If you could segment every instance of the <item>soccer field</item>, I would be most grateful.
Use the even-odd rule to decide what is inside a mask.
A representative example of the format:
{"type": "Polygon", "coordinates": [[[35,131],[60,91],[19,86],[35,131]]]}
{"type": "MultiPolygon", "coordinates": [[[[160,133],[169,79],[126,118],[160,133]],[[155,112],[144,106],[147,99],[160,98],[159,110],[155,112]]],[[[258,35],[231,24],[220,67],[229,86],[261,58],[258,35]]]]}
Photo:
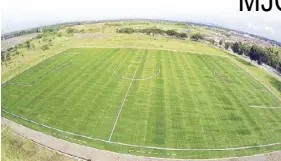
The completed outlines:
{"type": "Polygon", "coordinates": [[[127,49],[102,49],[80,48],[78,49],[70,49],[51,58],[27,70],[3,85],[2,90],[2,115],[34,129],[41,131],[63,139],[101,149],[137,155],[177,158],[210,158],[242,156],[277,150],[281,150],[281,100],[273,94],[262,84],[226,57],[213,55],[155,50],[127,49]]]}

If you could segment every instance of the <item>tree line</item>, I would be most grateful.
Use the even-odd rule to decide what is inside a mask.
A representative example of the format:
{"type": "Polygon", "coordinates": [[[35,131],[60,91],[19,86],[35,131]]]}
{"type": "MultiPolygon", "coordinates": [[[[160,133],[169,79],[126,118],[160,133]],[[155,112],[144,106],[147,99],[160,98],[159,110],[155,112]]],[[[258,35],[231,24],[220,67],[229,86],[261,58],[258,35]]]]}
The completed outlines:
{"type": "MultiPolygon", "coordinates": [[[[188,35],[186,33],[182,32],[178,32],[175,30],[164,30],[157,28],[151,28],[141,29],[127,28],[123,28],[121,29],[117,29],[117,33],[124,33],[128,34],[137,33],[141,33],[149,35],[166,35],[182,39],[188,38],[188,35]]],[[[198,40],[203,37],[199,34],[196,34],[201,36],[194,39],[198,40]]]]}
{"type": "Polygon", "coordinates": [[[263,47],[256,45],[251,45],[244,43],[238,42],[236,42],[232,44],[225,44],[225,48],[228,49],[230,46],[234,53],[235,53],[239,55],[244,55],[249,57],[252,61],[256,61],[259,64],[265,64],[270,66],[281,72],[281,50],[273,47],[263,47]]]}

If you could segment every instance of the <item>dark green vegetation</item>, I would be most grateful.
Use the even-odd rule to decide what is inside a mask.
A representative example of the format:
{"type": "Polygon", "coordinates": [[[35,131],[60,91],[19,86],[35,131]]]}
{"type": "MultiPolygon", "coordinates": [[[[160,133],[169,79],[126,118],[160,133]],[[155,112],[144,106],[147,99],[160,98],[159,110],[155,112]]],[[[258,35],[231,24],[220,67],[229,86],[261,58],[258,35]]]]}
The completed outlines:
{"type": "Polygon", "coordinates": [[[198,33],[193,35],[192,34],[191,39],[192,39],[197,41],[204,38],[201,34],[198,33]]]}
{"type": "Polygon", "coordinates": [[[98,148],[125,153],[162,157],[187,158],[211,158],[250,155],[275,150],[280,150],[280,145],[260,148],[240,149],[235,150],[227,149],[276,143],[280,142],[281,136],[280,124],[281,120],[279,113],[280,109],[262,108],[253,108],[249,106],[280,107],[280,100],[272,94],[261,84],[225,57],[166,51],[154,50],[120,49],[70,49],[64,52],[44,61],[7,82],[2,89],[2,109],[23,117],[48,126],[88,137],[102,139],[100,142],[79,136],[75,136],[53,129],[45,128],[17,118],[2,111],[3,116],[35,129],[71,141],[71,138],[82,140],[87,143],[77,142],[98,148]],[[195,151],[185,150],[162,150],[132,147],[116,143],[179,149],[192,149],[195,151]],[[153,76],[158,72],[160,67],[160,75],[151,79],[133,81],[121,78],[112,72],[114,71],[121,76],[141,79],[153,76]],[[106,142],[112,134],[111,143],[106,142]],[[117,115],[122,107],[120,116],[117,115]],[[116,121],[116,129],[113,128],[116,121]]]}
{"type": "Polygon", "coordinates": [[[274,68],[280,72],[281,72],[281,51],[276,49],[276,48],[271,47],[265,48],[255,45],[251,46],[247,44],[239,42],[240,43],[235,42],[231,47],[234,53],[236,53],[239,55],[243,55],[243,54],[249,57],[251,60],[259,62],[257,63],[260,64],[266,64],[274,68]]]}
{"type": "MultiPolygon", "coordinates": [[[[169,36],[173,36],[178,38],[182,38],[183,39],[188,37],[186,33],[180,32],[178,32],[174,30],[167,30],[167,31],[157,28],[150,28],[142,29],[126,28],[120,28],[122,29],[118,29],[117,32],[120,33],[132,34],[133,33],[143,33],[149,35],[165,35],[165,34],[169,36]]],[[[201,34],[200,36],[202,37],[201,34]]]]}

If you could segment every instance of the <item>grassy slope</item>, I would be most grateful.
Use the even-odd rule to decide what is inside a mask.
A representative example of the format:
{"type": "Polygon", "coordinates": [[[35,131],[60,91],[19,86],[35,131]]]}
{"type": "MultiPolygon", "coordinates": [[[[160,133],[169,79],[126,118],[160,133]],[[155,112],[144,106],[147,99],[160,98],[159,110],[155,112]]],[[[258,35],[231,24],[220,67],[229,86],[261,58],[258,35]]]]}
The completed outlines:
{"type": "Polygon", "coordinates": [[[45,149],[34,144],[29,141],[25,140],[25,139],[18,136],[7,127],[5,126],[1,126],[1,160],[4,161],[39,161],[37,160],[43,161],[54,160],[59,161],[74,160],[72,159],[67,157],[56,153],[45,149]]]}
{"type": "MultiPolygon", "coordinates": [[[[225,58],[214,56],[203,56],[195,54],[176,53],[165,51],[121,49],[72,49],[49,59],[10,81],[20,83],[28,83],[50,71],[60,64],[64,63],[72,59],[72,64],[46,77],[33,87],[20,87],[13,85],[8,85],[2,88],[2,99],[3,108],[22,116],[53,127],[92,137],[108,140],[114,122],[130,81],[121,79],[112,74],[112,69],[120,63],[124,62],[116,72],[129,77],[133,75],[137,66],[135,62],[141,62],[136,76],[142,78],[149,77],[157,71],[156,65],[161,67],[161,75],[155,79],[133,82],[114,134],[111,141],[141,145],[174,148],[224,148],[266,144],[280,141],[280,132],[276,128],[280,119],[275,110],[251,109],[248,105],[260,105],[277,106],[281,104],[269,93],[261,92],[266,89],[246,73],[242,71],[225,58]],[[230,80],[233,86],[223,83],[225,79],[230,80]],[[213,73],[215,67],[218,79],[213,73]],[[247,98],[247,104],[242,98],[247,98]],[[73,58],[77,54],[83,54],[73,58]],[[143,60],[139,58],[143,55],[143,60]]],[[[222,153],[202,153],[194,152],[194,154],[174,152],[179,157],[211,158],[225,156],[232,156],[232,152],[222,153]]],[[[97,142],[92,146],[124,152],[129,148],[117,148],[97,142]]],[[[256,149],[252,151],[238,151],[236,155],[254,154],[260,151],[256,149]]],[[[162,156],[169,151],[160,151],[157,156],[162,156]]],[[[44,129],[43,131],[57,135],[57,133],[44,129]]],[[[87,140],[90,145],[92,141],[87,140]]],[[[264,150],[273,150],[269,148],[264,150]]]]}

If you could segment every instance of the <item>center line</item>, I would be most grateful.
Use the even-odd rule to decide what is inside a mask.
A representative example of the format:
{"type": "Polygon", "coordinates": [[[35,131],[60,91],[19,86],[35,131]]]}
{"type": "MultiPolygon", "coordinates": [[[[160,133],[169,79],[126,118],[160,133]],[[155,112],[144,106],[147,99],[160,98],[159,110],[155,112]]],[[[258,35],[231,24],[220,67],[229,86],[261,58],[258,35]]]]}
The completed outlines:
{"type": "MultiPolygon", "coordinates": [[[[127,97],[132,84],[134,80],[139,67],[139,63],[135,71],[131,81],[128,88],[122,103],[118,114],[113,127],[109,138],[108,141],[110,142],[116,126],[118,120],[121,112],[122,110],[127,97]]],[[[141,58],[141,61],[144,55],[145,54],[143,54],[141,58]]]]}

